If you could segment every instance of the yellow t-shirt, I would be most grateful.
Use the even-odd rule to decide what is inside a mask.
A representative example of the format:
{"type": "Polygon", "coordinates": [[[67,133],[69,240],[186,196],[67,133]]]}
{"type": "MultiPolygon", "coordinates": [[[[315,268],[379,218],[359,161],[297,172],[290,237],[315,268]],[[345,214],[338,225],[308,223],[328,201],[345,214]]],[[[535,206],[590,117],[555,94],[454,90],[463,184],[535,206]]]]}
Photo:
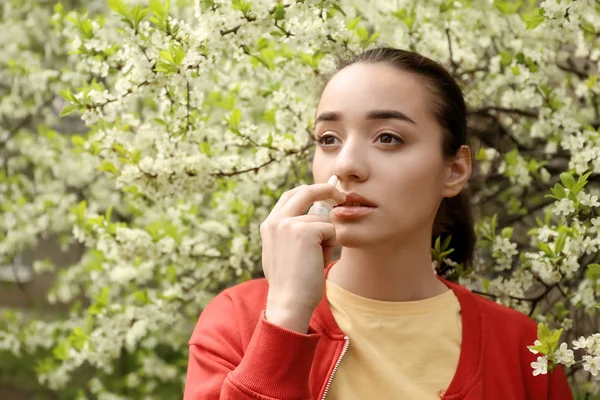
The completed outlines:
{"type": "Polygon", "coordinates": [[[396,399],[401,400],[438,400],[451,382],[458,364],[461,338],[461,328],[460,305],[452,290],[425,300],[406,302],[390,302],[373,300],[356,295],[326,280],[326,294],[334,317],[340,328],[350,339],[350,344],[333,379],[327,400],[375,399],[380,400],[396,399]]]}

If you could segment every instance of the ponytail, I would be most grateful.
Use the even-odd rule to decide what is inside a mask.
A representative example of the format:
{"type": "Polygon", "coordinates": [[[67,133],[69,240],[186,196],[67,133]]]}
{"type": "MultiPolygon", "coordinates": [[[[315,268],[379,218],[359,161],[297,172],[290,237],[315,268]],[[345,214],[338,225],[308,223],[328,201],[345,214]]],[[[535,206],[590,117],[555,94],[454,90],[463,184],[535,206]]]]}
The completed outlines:
{"type": "Polygon", "coordinates": [[[468,188],[464,188],[458,195],[450,198],[444,198],[439,208],[434,221],[432,240],[432,248],[437,237],[441,236],[441,243],[450,235],[452,236],[449,247],[455,250],[448,256],[452,261],[463,264],[466,270],[473,262],[473,254],[475,243],[475,235],[473,217],[470,194],[468,188]]]}

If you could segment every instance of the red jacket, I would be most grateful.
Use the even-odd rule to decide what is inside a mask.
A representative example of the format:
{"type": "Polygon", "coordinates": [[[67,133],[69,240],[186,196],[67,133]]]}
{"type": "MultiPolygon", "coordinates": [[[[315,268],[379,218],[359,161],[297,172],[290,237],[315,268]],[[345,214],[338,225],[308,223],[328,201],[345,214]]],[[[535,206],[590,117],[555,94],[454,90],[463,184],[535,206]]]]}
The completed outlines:
{"type": "MultiPolygon", "coordinates": [[[[308,333],[304,335],[267,322],[264,312],[267,298],[268,284],[265,279],[254,279],[227,289],[214,298],[202,313],[189,342],[189,361],[184,396],[184,400],[240,400],[244,399],[277,400],[321,400],[326,397],[331,381],[350,341],[337,325],[324,296],[313,314],[308,333]]],[[[495,400],[539,399],[568,400],[573,398],[561,365],[552,373],[534,377],[530,364],[538,358],[526,348],[536,340],[537,328],[535,322],[521,313],[474,294],[457,284],[438,278],[453,290],[461,306],[462,316],[462,346],[455,375],[442,399],[495,400]]],[[[326,268],[326,275],[335,261],[326,268]]]]}

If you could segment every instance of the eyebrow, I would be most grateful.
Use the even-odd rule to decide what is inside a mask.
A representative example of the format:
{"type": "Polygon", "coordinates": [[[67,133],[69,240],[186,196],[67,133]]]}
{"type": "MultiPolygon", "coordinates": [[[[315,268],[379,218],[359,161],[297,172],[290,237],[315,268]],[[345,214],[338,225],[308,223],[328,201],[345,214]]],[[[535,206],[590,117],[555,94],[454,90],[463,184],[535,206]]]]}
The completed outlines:
{"type": "MultiPolygon", "coordinates": [[[[380,120],[395,119],[405,121],[417,125],[414,121],[402,112],[393,110],[373,110],[375,111],[370,111],[366,114],[365,119],[370,120],[380,120]]],[[[342,117],[340,113],[334,112],[324,112],[317,117],[315,123],[327,121],[341,121],[342,117]]]]}

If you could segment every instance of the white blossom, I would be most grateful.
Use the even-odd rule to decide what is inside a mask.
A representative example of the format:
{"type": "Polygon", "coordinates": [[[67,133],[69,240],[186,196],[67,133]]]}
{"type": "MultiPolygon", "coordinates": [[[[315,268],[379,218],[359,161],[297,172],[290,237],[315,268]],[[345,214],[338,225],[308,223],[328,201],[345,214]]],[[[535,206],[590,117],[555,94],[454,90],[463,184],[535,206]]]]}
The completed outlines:
{"type": "Polygon", "coordinates": [[[542,374],[547,374],[548,362],[548,360],[546,356],[541,356],[537,358],[537,361],[531,363],[531,367],[533,368],[533,375],[536,376],[542,374]]]}

